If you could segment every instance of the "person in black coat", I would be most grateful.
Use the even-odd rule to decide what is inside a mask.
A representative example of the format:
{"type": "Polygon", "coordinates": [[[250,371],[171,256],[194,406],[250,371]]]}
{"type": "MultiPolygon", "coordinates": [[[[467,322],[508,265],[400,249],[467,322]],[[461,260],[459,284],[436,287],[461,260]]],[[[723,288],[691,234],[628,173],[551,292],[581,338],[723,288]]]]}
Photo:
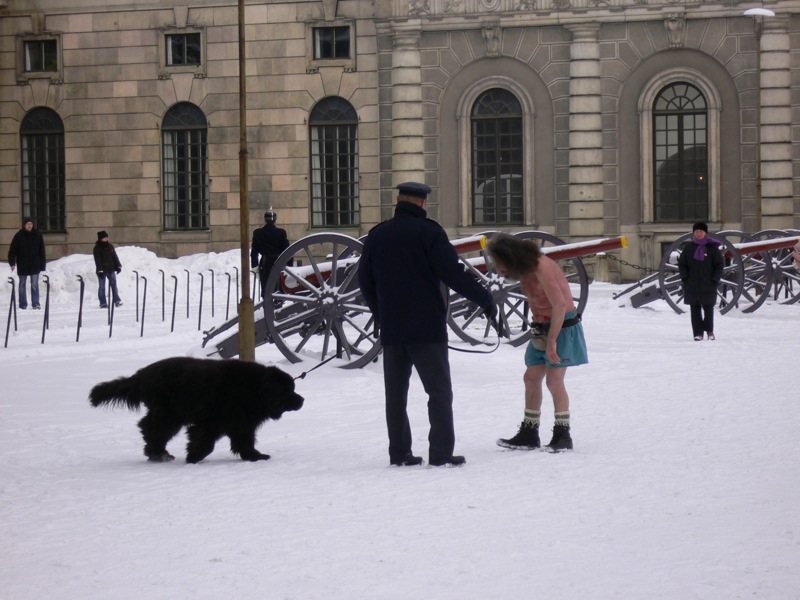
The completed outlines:
{"type": "Polygon", "coordinates": [[[493,309],[492,295],[464,270],[441,225],[426,217],[424,208],[430,188],[423,184],[411,182],[399,185],[394,217],[374,227],[365,240],[358,272],[361,291],[375,318],[383,348],[383,364],[390,465],[407,466],[422,464],[422,458],[412,454],[412,438],[407,412],[407,397],[412,365],[416,370],[428,395],[429,437],[429,463],[435,466],[464,464],[464,456],[453,456],[455,440],[452,406],[453,398],[447,344],[448,337],[446,320],[448,304],[446,285],[478,305],[491,317],[493,309]]]}
{"type": "Polygon", "coordinates": [[[106,231],[98,231],[97,236],[98,240],[94,246],[93,253],[99,285],[98,290],[98,295],[100,308],[107,308],[106,291],[106,279],[111,288],[113,302],[116,307],[122,306],[122,302],[118,293],[116,275],[121,272],[121,263],[112,244],[108,240],[108,235],[106,231]]]}
{"type": "Polygon", "coordinates": [[[714,340],[714,309],[717,299],[717,288],[722,277],[724,264],[720,248],[721,242],[707,235],[708,228],[705,222],[698,222],[693,225],[693,239],[683,247],[678,259],[679,274],[684,288],[684,303],[690,306],[691,321],[694,341],[701,341],[705,332],[709,340],[714,340]]]}
{"type": "Polygon", "coordinates": [[[9,248],[8,261],[12,271],[17,270],[19,281],[19,309],[27,309],[27,281],[30,277],[32,309],[40,309],[39,288],[38,282],[39,274],[46,269],[46,260],[44,239],[40,232],[36,229],[32,219],[26,216],[23,220],[23,226],[13,237],[9,248]]]}
{"type": "MultiPolygon", "coordinates": [[[[251,268],[258,267],[262,300],[266,295],[266,283],[272,268],[277,258],[289,245],[287,234],[285,230],[276,226],[277,214],[270,208],[264,215],[265,225],[254,231],[251,247],[251,268]]],[[[270,294],[276,290],[269,290],[270,294]]]]}

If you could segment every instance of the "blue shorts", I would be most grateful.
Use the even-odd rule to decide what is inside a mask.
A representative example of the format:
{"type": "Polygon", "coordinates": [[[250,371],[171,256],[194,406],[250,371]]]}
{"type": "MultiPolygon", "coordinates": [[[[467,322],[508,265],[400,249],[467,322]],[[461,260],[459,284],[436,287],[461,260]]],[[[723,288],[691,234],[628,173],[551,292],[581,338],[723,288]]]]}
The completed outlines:
{"type": "MultiPolygon", "coordinates": [[[[552,364],[547,360],[545,351],[537,350],[530,341],[525,354],[525,365],[529,367],[545,364],[549,368],[577,366],[588,363],[588,355],[581,322],[571,327],[562,328],[557,339],[557,352],[561,360],[560,364],[552,364]]],[[[577,313],[577,309],[565,314],[565,319],[574,318],[577,313]]]]}

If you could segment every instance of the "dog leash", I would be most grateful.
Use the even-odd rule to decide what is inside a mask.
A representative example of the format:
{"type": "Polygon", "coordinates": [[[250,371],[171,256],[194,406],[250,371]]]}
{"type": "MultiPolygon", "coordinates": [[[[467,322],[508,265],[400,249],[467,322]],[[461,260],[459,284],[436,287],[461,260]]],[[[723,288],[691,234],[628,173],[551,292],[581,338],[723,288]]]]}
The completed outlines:
{"type": "Polygon", "coordinates": [[[307,374],[324,365],[337,357],[335,354],[323,361],[318,364],[307,371],[304,372],[294,378],[294,380],[300,379],[304,379],[307,374]]]}
{"type": "MultiPolygon", "coordinates": [[[[493,327],[498,333],[497,341],[492,349],[488,351],[471,350],[462,348],[458,348],[448,345],[448,348],[452,350],[465,353],[486,354],[492,353],[498,349],[500,344],[500,340],[502,336],[502,326],[498,321],[496,317],[493,317],[491,321],[493,327]]],[[[304,372],[294,378],[294,380],[305,378],[307,374],[324,365],[336,358],[337,358],[336,354],[332,356],[316,365],[307,371],[304,372]]]]}
{"type": "Polygon", "coordinates": [[[461,348],[458,348],[448,345],[448,349],[458,352],[480,354],[489,354],[494,352],[499,348],[503,331],[502,322],[495,316],[491,316],[491,323],[492,326],[498,334],[496,343],[492,349],[487,351],[473,350],[461,348]]]}

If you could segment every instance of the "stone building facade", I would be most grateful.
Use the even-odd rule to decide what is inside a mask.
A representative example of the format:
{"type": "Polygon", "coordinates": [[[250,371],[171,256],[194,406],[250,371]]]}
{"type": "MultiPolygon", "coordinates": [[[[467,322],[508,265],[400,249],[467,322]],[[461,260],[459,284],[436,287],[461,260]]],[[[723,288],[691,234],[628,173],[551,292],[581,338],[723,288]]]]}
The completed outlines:
{"type": "MultiPolygon", "coordinates": [[[[249,220],[254,227],[271,205],[293,241],[315,231],[336,231],[358,237],[392,213],[397,182],[422,180],[434,188],[427,209],[454,237],[485,231],[537,229],[570,241],[626,234],[630,245],[621,255],[627,262],[657,269],[663,248],[701,219],[713,230],[800,229],[800,3],[790,0],[763,3],[687,0],[245,0],[249,220]],[[775,15],[744,15],[753,6],[768,8],[775,15]]],[[[99,229],[109,230],[116,245],[141,245],[163,256],[227,250],[239,246],[239,25],[237,0],[0,0],[0,253],[5,251],[23,216],[32,214],[45,234],[49,258],[90,251],[99,229]]],[[[638,279],[642,272],[618,266],[615,279],[638,279]]]]}

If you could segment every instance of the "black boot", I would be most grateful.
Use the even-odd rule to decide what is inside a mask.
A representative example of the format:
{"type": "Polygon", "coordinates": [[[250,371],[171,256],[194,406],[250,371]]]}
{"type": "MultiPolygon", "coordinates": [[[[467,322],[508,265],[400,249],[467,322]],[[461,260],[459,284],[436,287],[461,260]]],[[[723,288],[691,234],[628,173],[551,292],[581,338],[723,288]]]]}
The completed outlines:
{"type": "Polygon", "coordinates": [[[516,435],[509,439],[498,439],[496,443],[502,447],[511,449],[528,450],[532,450],[540,448],[540,441],[538,425],[533,425],[527,421],[523,421],[516,435]]]}
{"type": "Polygon", "coordinates": [[[466,461],[464,456],[456,455],[447,456],[439,457],[429,456],[429,465],[437,467],[443,466],[452,467],[458,467],[464,465],[466,461]]]}
{"type": "Polygon", "coordinates": [[[391,458],[389,463],[393,466],[416,466],[422,464],[423,460],[421,456],[415,456],[410,452],[403,456],[399,457],[391,458]]]}
{"type": "Polygon", "coordinates": [[[555,425],[553,429],[553,436],[550,443],[545,446],[551,452],[557,452],[574,449],[569,426],[565,425],[555,425]]]}

